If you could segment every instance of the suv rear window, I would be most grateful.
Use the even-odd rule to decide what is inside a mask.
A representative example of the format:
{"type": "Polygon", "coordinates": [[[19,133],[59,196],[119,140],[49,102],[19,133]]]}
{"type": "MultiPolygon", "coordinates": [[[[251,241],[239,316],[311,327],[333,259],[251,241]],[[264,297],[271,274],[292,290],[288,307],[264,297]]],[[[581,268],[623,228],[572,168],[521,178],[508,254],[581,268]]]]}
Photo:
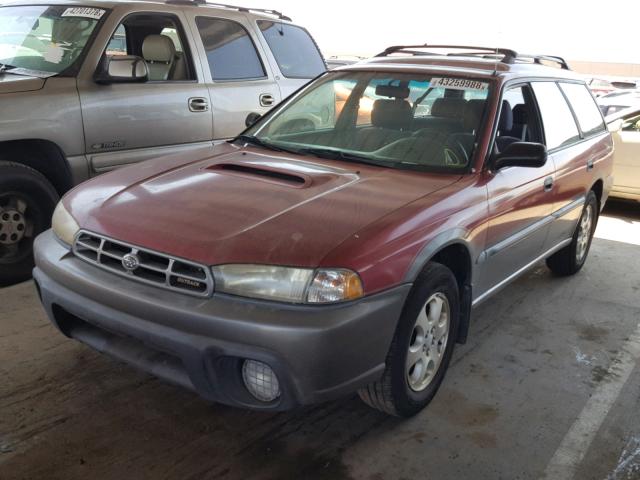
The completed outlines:
{"type": "Polygon", "coordinates": [[[274,56],[282,74],[288,78],[313,78],[326,70],[326,65],[316,45],[307,31],[299,27],[279,22],[260,20],[257,23],[274,56]]]}
{"type": "Polygon", "coordinates": [[[263,78],[266,74],[260,58],[248,33],[244,27],[236,22],[219,18],[197,17],[196,24],[205,49],[211,73],[212,79],[221,81],[263,78]]]}
{"type": "Polygon", "coordinates": [[[552,82],[534,82],[532,85],[541,114],[544,127],[547,149],[552,149],[568,145],[579,139],[580,135],[572,113],[563,94],[556,83],[552,82]]]}
{"type": "Polygon", "coordinates": [[[567,97],[572,108],[578,120],[579,125],[583,133],[587,135],[602,131],[605,127],[603,119],[599,109],[595,101],[585,85],[573,83],[560,83],[561,88],[567,97]]]}

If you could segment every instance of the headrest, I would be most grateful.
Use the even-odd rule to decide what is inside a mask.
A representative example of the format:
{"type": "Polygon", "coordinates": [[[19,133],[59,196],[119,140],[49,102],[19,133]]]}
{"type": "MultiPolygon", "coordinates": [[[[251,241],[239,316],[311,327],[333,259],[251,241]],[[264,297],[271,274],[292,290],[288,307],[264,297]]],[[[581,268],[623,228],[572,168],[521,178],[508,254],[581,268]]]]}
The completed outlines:
{"type": "Polygon", "coordinates": [[[460,119],[464,118],[467,102],[464,98],[446,97],[435,99],[430,112],[432,116],[460,119]]]}
{"type": "Polygon", "coordinates": [[[405,99],[409,97],[410,91],[407,86],[381,85],[377,85],[374,93],[378,96],[394,98],[405,99]]]}
{"type": "Polygon", "coordinates": [[[164,62],[169,63],[174,59],[175,53],[175,47],[173,42],[170,37],[163,35],[149,35],[144,38],[142,49],[142,53],[145,60],[155,62],[164,62]]]}
{"type": "Polygon", "coordinates": [[[512,110],[513,114],[513,124],[524,125],[528,123],[528,116],[527,109],[525,104],[519,104],[514,106],[512,110]]]}
{"type": "Polygon", "coordinates": [[[468,101],[466,106],[464,118],[464,122],[463,122],[465,130],[474,130],[479,128],[486,102],[486,100],[480,99],[473,99],[468,101]]]}
{"type": "Polygon", "coordinates": [[[372,124],[377,127],[399,130],[409,128],[413,117],[411,106],[406,100],[389,100],[379,99],[374,102],[371,115],[372,124]]]}
{"type": "Polygon", "coordinates": [[[503,100],[500,115],[498,126],[498,131],[502,133],[510,132],[513,127],[513,113],[510,105],[507,100],[503,100]]]}

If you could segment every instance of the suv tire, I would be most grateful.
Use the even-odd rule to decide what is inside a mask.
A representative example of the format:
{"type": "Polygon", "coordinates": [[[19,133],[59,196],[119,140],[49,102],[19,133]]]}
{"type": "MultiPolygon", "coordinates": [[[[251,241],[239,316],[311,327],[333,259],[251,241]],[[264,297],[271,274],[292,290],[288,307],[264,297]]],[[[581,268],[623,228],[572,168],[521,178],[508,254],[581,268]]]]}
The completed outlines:
{"type": "Polygon", "coordinates": [[[27,166],[11,162],[0,161],[0,286],[5,286],[29,279],[34,266],[33,253],[33,241],[38,234],[49,228],[53,211],[59,199],[59,195],[51,184],[41,173],[27,166]]]}
{"type": "Polygon", "coordinates": [[[593,191],[589,191],[587,195],[584,207],[573,236],[571,243],[545,260],[546,264],[555,275],[562,276],[569,276],[578,272],[583,266],[588,255],[597,223],[599,213],[597,197],[593,191]]]}
{"type": "Polygon", "coordinates": [[[421,411],[433,398],[442,382],[451,358],[458,330],[460,310],[459,293],[456,279],[451,270],[439,263],[430,262],[418,277],[406,302],[387,356],[385,370],[381,379],[360,390],[359,394],[362,400],[372,407],[389,414],[401,417],[409,417],[421,411]]]}

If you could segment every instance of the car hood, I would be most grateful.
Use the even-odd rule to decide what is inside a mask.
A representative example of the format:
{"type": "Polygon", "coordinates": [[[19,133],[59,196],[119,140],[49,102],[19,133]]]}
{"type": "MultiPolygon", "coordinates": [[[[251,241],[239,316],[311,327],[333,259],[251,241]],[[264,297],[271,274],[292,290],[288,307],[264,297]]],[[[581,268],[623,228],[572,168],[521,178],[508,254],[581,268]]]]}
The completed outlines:
{"type": "Polygon", "coordinates": [[[17,75],[5,72],[6,73],[0,73],[0,94],[15,93],[33,91],[43,88],[46,80],[41,78],[17,75]]]}
{"type": "Polygon", "coordinates": [[[459,175],[434,175],[328,160],[223,144],[215,148],[214,155],[203,159],[168,157],[112,172],[81,185],[65,197],[65,205],[82,228],[136,245],[210,265],[230,263],[260,263],[315,267],[333,249],[360,230],[405,205],[453,183],[459,179],[459,175]]]}

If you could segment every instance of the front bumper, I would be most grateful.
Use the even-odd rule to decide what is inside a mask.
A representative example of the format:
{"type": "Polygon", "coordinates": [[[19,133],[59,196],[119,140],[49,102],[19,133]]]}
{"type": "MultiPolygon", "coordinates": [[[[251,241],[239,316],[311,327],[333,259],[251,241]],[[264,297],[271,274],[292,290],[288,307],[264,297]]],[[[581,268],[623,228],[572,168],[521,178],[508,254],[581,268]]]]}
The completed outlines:
{"type": "Polygon", "coordinates": [[[216,293],[210,298],[204,299],[160,289],[114,275],[77,258],[48,231],[37,237],[34,248],[36,261],[34,277],[44,307],[50,319],[62,333],[163,379],[197,392],[206,399],[232,405],[258,409],[279,410],[327,400],[348,394],[378,378],[384,370],[386,355],[411,284],[402,285],[382,293],[344,304],[319,306],[293,305],[247,299],[216,293]],[[264,403],[253,398],[242,384],[241,367],[243,359],[253,359],[269,364],[278,376],[282,392],[275,402],[264,403]]]}

